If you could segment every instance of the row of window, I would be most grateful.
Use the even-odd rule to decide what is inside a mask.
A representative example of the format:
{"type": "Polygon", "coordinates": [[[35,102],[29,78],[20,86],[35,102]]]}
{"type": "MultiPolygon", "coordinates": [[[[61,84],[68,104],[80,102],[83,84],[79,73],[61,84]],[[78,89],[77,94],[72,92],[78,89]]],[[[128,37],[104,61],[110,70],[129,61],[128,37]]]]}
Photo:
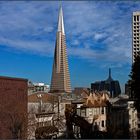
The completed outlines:
{"type": "Polygon", "coordinates": [[[105,113],[104,108],[103,106],[100,110],[100,108],[94,108],[94,111],[93,109],[89,109],[89,115],[95,114],[94,115],[100,114],[104,114],[105,113]]]}
{"type": "Polygon", "coordinates": [[[134,37],[135,40],[140,38],[138,37],[134,37]]]}
{"type": "Polygon", "coordinates": [[[136,43],[139,43],[139,40],[135,41],[132,42],[136,43]]]}
{"type": "Polygon", "coordinates": [[[132,54],[137,55],[139,54],[139,52],[135,52],[132,54]]]}
{"type": "Polygon", "coordinates": [[[140,33],[135,33],[132,35],[137,36],[139,36],[140,34],[140,33]]]}
{"type": "Polygon", "coordinates": [[[135,25],[139,26],[140,24],[140,22],[138,22],[136,23],[135,21],[133,26],[137,26],[135,25]]]}
{"type": "Polygon", "coordinates": [[[134,28],[133,32],[140,32],[140,30],[138,28],[137,30],[135,29],[134,28]]]}
{"type": "Polygon", "coordinates": [[[134,21],[139,21],[139,15],[135,16],[134,17],[134,21]]]}
{"type": "Polygon", "coordinates": [[[140,44],[139,42],[133,42],[134,48],[139,48],[140,44]]]}
{"type": "Polygon", "coordinates": [[[134,51],[136,51],[140,50],[140,48],[134,48],[134,51]]]}
{"type": "MultiPolygon", "coordinates": [[[[105,127],[105,121],[103,119],[101,122],[101,127],[105,127]]],[[[98,125],[100,126],[100,122],[97,124],[97,122],[95,122],[95,125],[98,125]]]]}
{"type": "Polygon", "coordinates": [[[134,25],[133,28],[136,29],[136,28],[139,29],[140,27],[139,23],[138,25],[134,25]]]}

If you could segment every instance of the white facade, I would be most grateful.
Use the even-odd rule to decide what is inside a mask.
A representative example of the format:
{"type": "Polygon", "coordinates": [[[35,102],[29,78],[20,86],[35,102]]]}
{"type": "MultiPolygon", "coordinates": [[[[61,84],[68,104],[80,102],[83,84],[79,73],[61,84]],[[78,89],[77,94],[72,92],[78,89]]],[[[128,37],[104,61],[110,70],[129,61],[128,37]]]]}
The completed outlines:
{"type": "Polygon", "coordinates": [[[50,85],[48,85],[44,83],[35,83],[29,82],[28,87],[28,95],[38,92],[41,92],[48,93],[50,89],[50,85]]]}
{"type": "Polygon", "coordinates": [[[98,127],[100,131],[105,131],[107,130],[106,125],[106,107],[92,107],[88,108],[82,108],[78,110],[77,108],[77,114],[83,117],[91,124],[93,123],[93,126],[96,124],[98,127]]]}
{"type": "Polygon", "coordinates": [[[135,62],[135,58],[138,54],[140,50],[140,11],[136,11],[138,12],[133,12],[133,21],[132,25],[133,23],[132,27],[132,31],[133,35],[132,40],[132,47],[133,45],[132,50],[132,62],[134,63],[135,62]]]}
{"type": "MultiPolygon", "coordinates": [[[[49,119],[53,116],[43,117],[37,118],[36,115],[37,114],[39,113],[40,107],[40,103],[38,102],[32,102],[34,103],[29,102],[28,105],[28,135],[27,139],[35,139],[35,131],[38,126],[42,125],[42,126],[49,121],[51,120],[49,119]]],[[[42,104],[42,110],[44,110],[44,112],[50,112],[52,109],[52,104],[51,104],[46,103],[42,104]]]]}
{"type": "Polygon", "coordinates": [[[138,128],[138,124],[137,111],[134,106],[134,101],[128,101],[128,106],[129,120],[129,131],[131,135],[131,138],[136,138],[136,132],[138,128]]]}
{"type": "Polygon", "coordinates": [[[106,118],[107,114],[107,107],[106,103],[109,99],[109,95],[108,92],[103,91],[105,92],[100,92],[90,93],[90,94],[87,98],[85,102],[80,104],[81,103],[77,103],[77,113],[78,115],[83,117],[91,124],[93,124],[93,130],[95,125],[98,126],[99,131],[107,131],[107,126],[106,122],[107,116],[106,118]]]}

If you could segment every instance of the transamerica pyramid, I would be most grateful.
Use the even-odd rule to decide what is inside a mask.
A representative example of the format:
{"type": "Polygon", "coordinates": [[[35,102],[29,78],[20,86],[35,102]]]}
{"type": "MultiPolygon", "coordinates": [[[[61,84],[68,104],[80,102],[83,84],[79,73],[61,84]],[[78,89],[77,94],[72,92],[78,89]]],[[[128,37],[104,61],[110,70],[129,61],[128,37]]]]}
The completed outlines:
{"type": "Polygon", "coordinates": [[[63,92],[70,93],[71,91],[70,77],[68,63],[67,53],[66,48],[66,44],[65,35],[64,26],[63,15],[62,6],[60,6],[59,14],[58,19],[58,28],[56,36],[55,50],[54,54],[54,58],[53,67],[51,83],[50,92],[53,93],[61,93],[63,92]]]}

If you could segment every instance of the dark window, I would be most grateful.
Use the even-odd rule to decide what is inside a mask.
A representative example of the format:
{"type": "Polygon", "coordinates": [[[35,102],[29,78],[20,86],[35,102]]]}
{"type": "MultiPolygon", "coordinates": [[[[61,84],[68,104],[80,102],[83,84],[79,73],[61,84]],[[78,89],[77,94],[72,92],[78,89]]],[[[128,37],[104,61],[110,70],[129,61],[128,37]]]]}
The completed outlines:
{"type": "Polygon", "coordinates": [[[138,124],[138,128],[140,128],[140,124],[138,124]]]}
{"type": "Polygon", "coordinates": [[[104,114],[104,107],[102,107],[102,111],[101,109],[102,114],[104,114]]]}
{"type": "Polygon", "coordinates": [[[137,21],[139,21],[139,16],[137,16],[137,21]]]}
{"type": "Polygon", "coordinates": [[[136,16],[134,16],[134,21],[136,21],[136,16]]]}
{"type": "Polygon", "coordinates": [[[104,121],[102,119],[102,127],[104,127],[104,121]]]}

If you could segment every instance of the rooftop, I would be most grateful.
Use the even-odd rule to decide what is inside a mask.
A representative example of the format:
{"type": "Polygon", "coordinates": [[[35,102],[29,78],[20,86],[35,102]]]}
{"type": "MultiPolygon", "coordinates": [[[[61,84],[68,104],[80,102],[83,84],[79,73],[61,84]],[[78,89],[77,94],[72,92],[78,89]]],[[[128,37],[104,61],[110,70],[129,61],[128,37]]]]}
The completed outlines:
{"type": "Polygon", "coordinates": [[[84,102],[83,107],[98,107],[107,106],[106,102],[109,101],[109,96],[108,92],[104,91],[105,92],[101,91],[103,92],[98,92],[90,93],[90,94],[87,99],[85,103],[84,102]]]}

